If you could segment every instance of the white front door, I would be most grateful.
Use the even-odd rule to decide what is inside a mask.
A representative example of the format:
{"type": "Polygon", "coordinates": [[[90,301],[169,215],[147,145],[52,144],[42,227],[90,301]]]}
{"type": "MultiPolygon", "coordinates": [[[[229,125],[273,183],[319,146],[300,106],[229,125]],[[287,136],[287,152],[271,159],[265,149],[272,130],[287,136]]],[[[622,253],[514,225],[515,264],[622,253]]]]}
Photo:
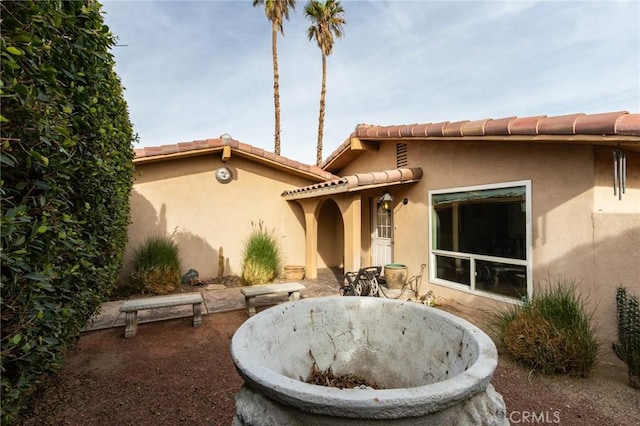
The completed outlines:
{"type": "Polygon", "coordinates": [[[372,208],[372,266],[383,266],[386,264],[393,263],[393,224],[392,211],[387,211],[382,208],[380,203],[373,203],[372,208]]]}

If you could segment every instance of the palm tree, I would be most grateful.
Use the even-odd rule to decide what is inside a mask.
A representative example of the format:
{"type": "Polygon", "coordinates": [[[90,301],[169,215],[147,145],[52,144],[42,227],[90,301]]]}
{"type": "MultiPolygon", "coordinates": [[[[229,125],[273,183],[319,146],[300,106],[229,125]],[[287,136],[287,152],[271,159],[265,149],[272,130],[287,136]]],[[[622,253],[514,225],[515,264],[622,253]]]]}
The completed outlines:
{"type": "Polygon", "coordinates": [[[272,24],[272,48],[274,79],[274,94],[275,116],[275,144],[274,151],[276,155],[280,155],[280,111],[279,88],[279,78],[277,56],[277,34],[278,30],[284,37],[283,24],[284,19],[289,19],[289,9],[295,10],[295,6],[296,0],[253,0],[253,6],[256,7],[262,5],[265,7],[265,13],[268,19],[272,24]]]}
{"type": "Polygon", "coordinates": [[[344,14],[344,9],[338,0],[327,0],[323,1],[309,0],[305,7],[304,14],[312,23],[307,32],[309,40],[315,39],[322,53],[322,79],[319,120],[317,150],[317,164],[319,165],[322,160],[322,147],[325,103],[326,87],[326,57],[331,54],[334,41],[334,37],[339,38],[343,38],[343,25],[347,23],[344,14]]]}

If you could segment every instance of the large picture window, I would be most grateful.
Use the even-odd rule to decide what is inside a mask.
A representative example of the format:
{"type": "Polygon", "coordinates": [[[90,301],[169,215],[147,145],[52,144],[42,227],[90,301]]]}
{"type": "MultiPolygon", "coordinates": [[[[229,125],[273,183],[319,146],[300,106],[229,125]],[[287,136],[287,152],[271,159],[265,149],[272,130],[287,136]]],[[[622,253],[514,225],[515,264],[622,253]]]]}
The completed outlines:
{"type": "Polygon", "coordinates": [[[530,235],[530,182],[514,182],[506,184],[430,192],[431,236],[431,277],[434,282],[473,292],[487,293],[505,298],[523,300],[530,296],[530,261],[529,257],[530,235]]]}

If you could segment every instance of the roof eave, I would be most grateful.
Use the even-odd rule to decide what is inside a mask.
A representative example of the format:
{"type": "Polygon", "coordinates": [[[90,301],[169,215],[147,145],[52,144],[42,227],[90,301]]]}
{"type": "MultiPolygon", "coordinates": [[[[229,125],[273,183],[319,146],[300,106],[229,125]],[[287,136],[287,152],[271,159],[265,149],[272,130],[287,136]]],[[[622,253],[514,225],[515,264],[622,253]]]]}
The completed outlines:
{"type": "MultiPolygon", "coordinates": [[[[337,178],[332,173],[323,171],[323,175],[317,174],[310,170],[306,170],[299,167],[305,167],[301,163],[290,160],[286,160],[282,162],[270,159],[263,156],[243,151],[232,147],[231,149],[232,155],[248,159],[252,161],[266,165],[271,168],[283,171],[289,174],[309,179],[314,181],[321,182],[328,179],[337,178]]],[[[133,159],[133,165],[139,165],[192,157],[211,154],[222,153],[225,146],[216,146],[218,147],[200,149],[147,156],[133,159]]]]}
{"type": "Polygon", "coordinates": [[[507,117],[498,119],[485,119],[473,121],[445,122],[387,126],[367,125],[359,125],[349,138],[333,152],[321,166],[325,171],[338,172],[358,157],[363,151],[354,150],[350,140],[357,139],[366,143],[423,141],[428,142],[454,141],[461,142],[486,142],[557,143],[583,144],[597,146],[619,146],[624,149],[640,151],[640,114],[622,111],[594,114],[575,114],[560,116],[507,117]]]}
{"type": "MultiPolygon", "coordinates": [[[[485,143],[497,142],[504,143],[534,143],[557,144],[568,144],[602,146],[616,146],[633,151],[640,151],[640,140],[639,136],[617,135],[507,135],[503,136],[469,136],[399,137],[363,137],[362,140],[373,142],[390,142],[403,143],[420,141],[421,142],[462,142],[485,143]]],[[[354,151],[345,146],[341,151],[335,152],[333,156],[322,165],[323,170],[333,173],[341,170],[363,153],[363,151],[354,151]]]]}
{"type": "Polygon", "coordinates": [[[323,196],[328,196],[346,193],[362,192],[367,190],[379,188],[385,188],[412,183],[421,181],[419,179],[413,179],[409,180],[365,185],[354,187],[349,187],[346,183],[342,185],[338,186],[323,188],[302,192],[301,193],[283,194],[283,198],[287,201],[291,201],[303,199],[315,198],[323,196]]]}

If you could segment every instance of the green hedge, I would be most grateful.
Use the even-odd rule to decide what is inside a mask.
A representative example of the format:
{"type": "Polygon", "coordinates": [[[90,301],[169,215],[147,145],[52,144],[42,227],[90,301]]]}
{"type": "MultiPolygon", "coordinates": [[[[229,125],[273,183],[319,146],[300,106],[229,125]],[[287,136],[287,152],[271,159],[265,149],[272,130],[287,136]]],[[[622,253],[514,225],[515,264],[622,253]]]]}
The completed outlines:
{"type": "Polygon", "coordinates": [[[1,30],[2,124],[0,160],[2,167],[0,193],[2,204],[1,229],[2,253],[1,287],[2,297],[1,332],[1,390],[3,423],[14,421],[26,398],[47,373],[59,366],[65,349],[76,341],[80,329],[108,297],[116,283],[122,260],[129,220],[129,197],[133,174],[133,144],[135,140],[120,82],[114,71],[114,60],[108,49],[116,42],[104,23],[99,2],[87,1],[4,1],[0,3],[2,20],[1,30]]]}

